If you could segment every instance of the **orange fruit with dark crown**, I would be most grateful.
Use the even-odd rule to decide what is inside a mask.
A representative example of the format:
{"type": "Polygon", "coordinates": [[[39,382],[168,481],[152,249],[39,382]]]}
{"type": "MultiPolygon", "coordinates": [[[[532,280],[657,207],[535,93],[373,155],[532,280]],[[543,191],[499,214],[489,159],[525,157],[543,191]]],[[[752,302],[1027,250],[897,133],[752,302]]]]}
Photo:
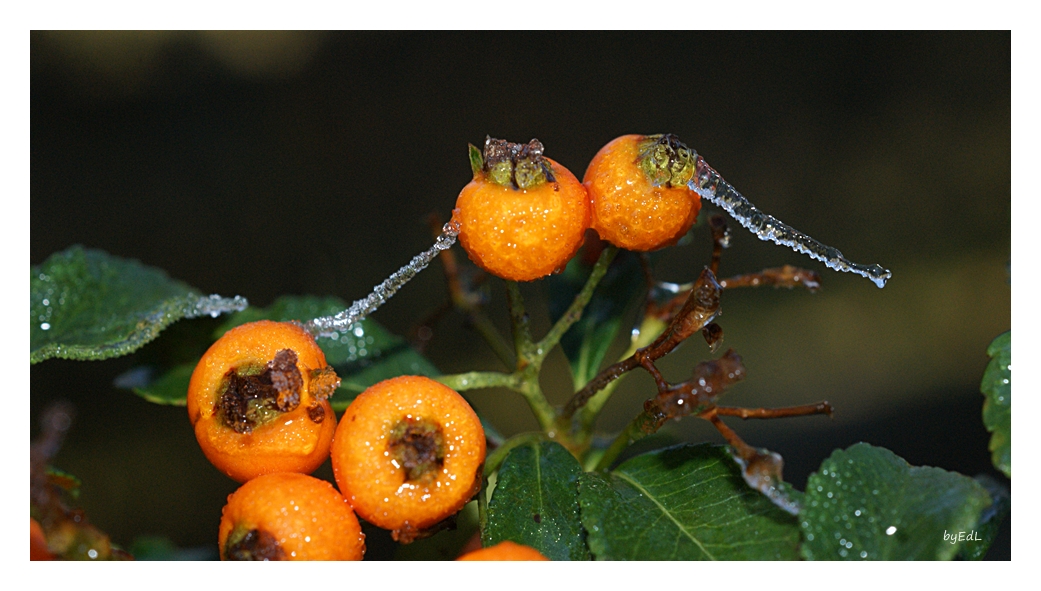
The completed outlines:
{"type": "Polygon", "coordinates": [[[600,149],[587,168],[583,181],[590,195],[592,212],[591,225],[601,238],[619,247],[635,251],[651,251],[674,244],[693,226],[700,208],[700,195],[686,185],[694,176],[697,155],[673,136],[667,135],[627,135],[617,138],[600,149]]]}
{"type": "Polygon", "coordinates": [[[391,531],[395,540],[405,543],[426,535],[433,526],[459,512],[480,488],[486,445],[484,432],[479,419],[467,402],[454,390],[429,378],[420,376],[402,376],[377,383],[358,395],[342,416],[331,450],[335,479],[340,490],[359,516],[370,523],[391,531]]]}
{"type": "Polygon", "coordinates": [[[280,472],[312,473],[327,457],[336,425],[335,415],[327,399],[338,387],[339,381],[311,334],[297,324],[263,320],[233,328],[215,342],[200,360],[191,378],[187,399],[188,413],[198,441],[206,457],[221,471],[241,483],[264,474],[280,472]]]}
{"type": "Polygon", "coordinates": [[[261,476],[249,481],[228,497],[228,504],[223,508],[218,537],[221,560],[361,560],[365,551],[365,539],[358,520],[342,495],[328,482],[300,473],[276,473],[261,476]]]}
{"type": "Polygon", "coordinates": [[[452,218],[459,226],[459,240],[471,260],[489,273],[511,281],[531,281],[562,270],[581,245],[590,221],[589,199],[585,189],[573,174],[560,164],[544,156],[542,144],[534,139],[526,145],[487,138],[483,152],[470,145],[473,180],[460,192],[452,218]]]}

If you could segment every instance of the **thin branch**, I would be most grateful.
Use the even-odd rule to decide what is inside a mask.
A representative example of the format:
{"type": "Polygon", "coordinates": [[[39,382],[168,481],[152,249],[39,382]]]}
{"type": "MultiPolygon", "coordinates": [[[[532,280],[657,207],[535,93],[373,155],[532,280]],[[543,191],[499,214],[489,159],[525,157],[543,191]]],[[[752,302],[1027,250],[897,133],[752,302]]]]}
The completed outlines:
{"type": "Polygon", "coordinates": [[[658,338],[647,347],[639,349],[630,357],[603,370],[569,400],[562,412],[562,420],[568,420],[600,390],[625,373],[649,361],[652,363],[670,352],[691,335],[700,331],[718,315],[721,288],[710,270],[706,268],[702,272],[694,288],[689,293],[685,304],[658,338]]]}
{"type": "Polygon", "coordinates": [[[521,369],[532,361],[530,353],[534,347],[530,329],[530,323],[518,283],[513,281],[506,281],[508,303],[511,319],[515,351],[517,358],[517,369],[521,369]]]}
{"type": "Polygon", "coordinates": [[[745,287],[773,286],[777,288],[784,287],[788,288],[803,287],[812,293],[820,289],[820,276],[818,272],[787,265],[780,267],[765,269],[757,273],[744,274],[721,280],[720,285],[726,289],[745,287]]]}
{"type": "Polygon", "coordinates": [[[581,318],[583,311],[590,301],[597,286],[607,271],[618,252],[618,248],[612,245],[605,248],[601,253],[581,291],[577,294],[569,307],[540,342],[535,346],[540,362],[560,340],[570,327],[581,318]]]}
{"type": "Polygon", "coordinates": [[[519,382],[516,375],[497,372],[476,372],[437,376],[435,380],[457,391],[461,391],[497,387],[504,387],[519,392],[519,382]]]}
{"type": "Polygon", "coordinates": [[[643,411],[632,420],[612,442],[596,464],[594,471],[604,471],[608,469],[622,452],[633,443],[657,431],[662,423],[648,412],[643,411]]]}
{"type": "Polygon", "coordinates": [[[823,401],[818,403],[778,408],[753,408],[755,409],[737,407],[717,406],[716,411],[719,415],[739,417],[743,419],[766,419],[825,414],[831,417],[833,413],[833,409],[829,402],[823,401]]]}

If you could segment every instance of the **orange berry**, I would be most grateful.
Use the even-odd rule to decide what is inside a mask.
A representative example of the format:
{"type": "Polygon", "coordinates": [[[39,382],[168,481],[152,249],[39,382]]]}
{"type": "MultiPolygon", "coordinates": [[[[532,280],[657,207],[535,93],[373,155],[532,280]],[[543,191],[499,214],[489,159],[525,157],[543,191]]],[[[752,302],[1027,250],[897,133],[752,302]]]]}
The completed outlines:
{"type": "Polygon", "coordinates": [[[502,278],[515,281],[531,281],[561,270],[581,245],[590,221],[589,198],[584,187],[571,172],[556,162],[542,155],[543,145],[535,139],[524,145],[487,138],[483,155],[470,145],[473,180],[460,192],[453,215],[460,228],[459,239],[471,260],[486,271],[502,278]]]}
{"type": "Polygon", "coordinates": [[[30,518],[30,561],[39,561],[54,560],[55,556],[50,550],[45,536],[41,526],[35,519],[30,518]]]}
{"type": "Polygon", "coordinates": [[[484,433],[478,417],[466,401],[455,391],[429,378],[418,376],[401,376],[375,384],[360,394],[346,410],[337,429],[332,448],[332,464],[338,487],[361,518],[379,527],[390,530],[395,540],[406,543],[424,535],[424,531],[460,511],[479,489],[486,446],[484,433]]]}
{"type": "Polygon", "coordinates": [[[200,360],[191,377],[187,400],[189,416],[202,450],[211,463],[231,478],[243,482],[263,474],[282,472],[312,473],[327,457],[336,425],[335,416],[327,399],[338,387],[339,381],[312,335],[296,324],[263,320],[242,325],[230,330],[213,344],[200,360]]]}
{"type": "Polygon", "coordinates": [[[532,547],[515,543],[507,540],[493,546],[469,552],[456,559],[459,561],[549,561],[549,559],[532,547]]]}
{"type": "Polygon", "coordinates": [[[592,226],[602,238],[619,247],[637,251],[650,251],[674,244],[692,227],[700,208],[700,195],[687,187],[687,182],[693,178],[696,154],[671,135],[626,135],[611,141],[598,152],[587,169],[583,181],[590,195],[592,212],[592,226]]]}
{"type": "Polygon", "coordinates": [[[328,482],[300,473],[274,473],[250,480],[229,496],[227,505],[223,508],[219,531],[219,551],[222,560],[361,560],[365,551],[365,538],[357,518],[343,496],[328,482]]]}

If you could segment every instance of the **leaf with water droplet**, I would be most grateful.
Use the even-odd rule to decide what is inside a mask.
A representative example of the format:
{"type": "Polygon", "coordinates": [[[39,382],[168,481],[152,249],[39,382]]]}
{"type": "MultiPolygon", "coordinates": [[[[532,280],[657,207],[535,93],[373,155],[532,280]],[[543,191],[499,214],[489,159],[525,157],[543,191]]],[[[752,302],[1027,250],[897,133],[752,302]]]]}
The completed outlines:
{"type": "Polygon", "coordinates": [[[580,464],[565,448],[556,442],[534,440],[511,449],[499,468],[491,498],[488,503],[487,524],[482,534],[482,543],[486,547],[508,540],[533,547],[552,560],[589,560],[589,553],[579,515],[578,492],[578,479],[582,471],[580,464]]]}
{"type": "Polygon", "coordinates": [[[178,320],[246,309],[246,300],[239,297],[204,296],[186,284],[172,279],[163,271],[136,261],[113,256],[103,251],[74,246],[48,258],[42,265],[31,266],[30,303],[30,362],[35,363],[52,358],[83,360],[100,360],[129,354],[155,339],[161,331],[178,320]]]}
{"type": "Polygon", "coordinates": [[[798,558],[799,530],[794,517],[778,508],[761,494],[747,486],[726,447],[701,444],[679,446],[655,451],[632,458],[609,473],[583,473],[579,485],[579,499],[590,550],[598,560],[789,560],[798,558]]]}
{"type": "Polygon", "coordinates": [[[987,353],[991,358],[984,373],[981,384],[981,391],[985,396],[983,407],[983,421],[988,431],[992,433],[989,448],[992,453],[992,461],[995,467],[1011,478],[1011,379],[1010,375],[1011,355],[1011,332],[1009,331],[994,339],[988,348],[987,353]]]}
{"type": "Polygon", "coordinates": [[[1011,512],[1010,493],[1008,487],[986,474],[975,476],[975,481],[986,489],[993,502],[982,512],[976,530],[979,540],[972,543],[962,544],[958,557],[967,560],[983,560],[998,534],[1001,526],[1011,512]]]}
{"type": "Polygon", "coordinates": [[[810,475],[799,521],[805,538],[802,548],[803,557],[813,560],[942,560],[954,558],[963,545],[979,542],[958,540],[959,533],[968,538],[977,530],[981,512],[992,503],[987,491],[971,478],[934,467],[913,467],[891,451],[859,442],[846,450],[837,450],[821,464],[820,470],[810,475]]]}
{"type": "MultiPolygon", "coordinates": [[[[637,254],[622,250],[615,258],[594,292],[592,298],[583,311],[582,317],[565,333],[560,342],[562,349],[569,361],[576,390],[584,386],[598,371],[609,348],[619,331],[624,313],[645,287],[645,281],[637,254]]],[[[556,322],[566,311],[575,297],[582,289],[591,273],[591,266],[585,263],[582,256],[576,256],[568,264],[563,273],[552,275],[545,280],[549,291],[548,306],[552,322],[556,322]]]]}

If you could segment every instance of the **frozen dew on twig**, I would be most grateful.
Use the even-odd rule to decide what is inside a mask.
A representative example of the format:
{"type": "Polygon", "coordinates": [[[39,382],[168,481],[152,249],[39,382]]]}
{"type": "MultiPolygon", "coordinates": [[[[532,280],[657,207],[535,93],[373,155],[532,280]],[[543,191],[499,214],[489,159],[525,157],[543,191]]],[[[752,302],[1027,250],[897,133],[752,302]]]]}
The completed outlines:
{"type": "Polygon", "coordinates": [[[704,199],[722,208],[742,225],[763,240],[787,247],[821,262],[833,270],[855,273],[872,281],[881,289],[893,273],[879,265],[861,265],[848,260],[838,249],[825,245],[758,209],[728,183],[699,155],[696,161],[696,173],[688,184],[689,188],[697,193],[704,199]]]}
{"type": "Polygon", "coordinates": [[[185,318],[193,318],[208,315],[215,318],[221,314],[234,311],[237,312],[245,310],[248,306],[248,301],[244,298],[237,295],[231,298],[223,297],[217,294],[213,294],[208,296],[201,296],[196,299],[189,299],[185,302],[183,312],[185,318]]]}
{"type": "Polygon", "coordinates": [[[414,257],[405,265],[373,289],[371,293],[361,300],[357,300],[347,309],[332,316],[319,317],[305,323],[304,327],[316,337],[336,337],[339,332],[347,330],[354,324],[364,319],[387,301],[405,284],[430,264],[439,253],[451,247],[455,242],[459,232],[458,224],[449,221],[443,228],[432,247],[414,257]]]}

